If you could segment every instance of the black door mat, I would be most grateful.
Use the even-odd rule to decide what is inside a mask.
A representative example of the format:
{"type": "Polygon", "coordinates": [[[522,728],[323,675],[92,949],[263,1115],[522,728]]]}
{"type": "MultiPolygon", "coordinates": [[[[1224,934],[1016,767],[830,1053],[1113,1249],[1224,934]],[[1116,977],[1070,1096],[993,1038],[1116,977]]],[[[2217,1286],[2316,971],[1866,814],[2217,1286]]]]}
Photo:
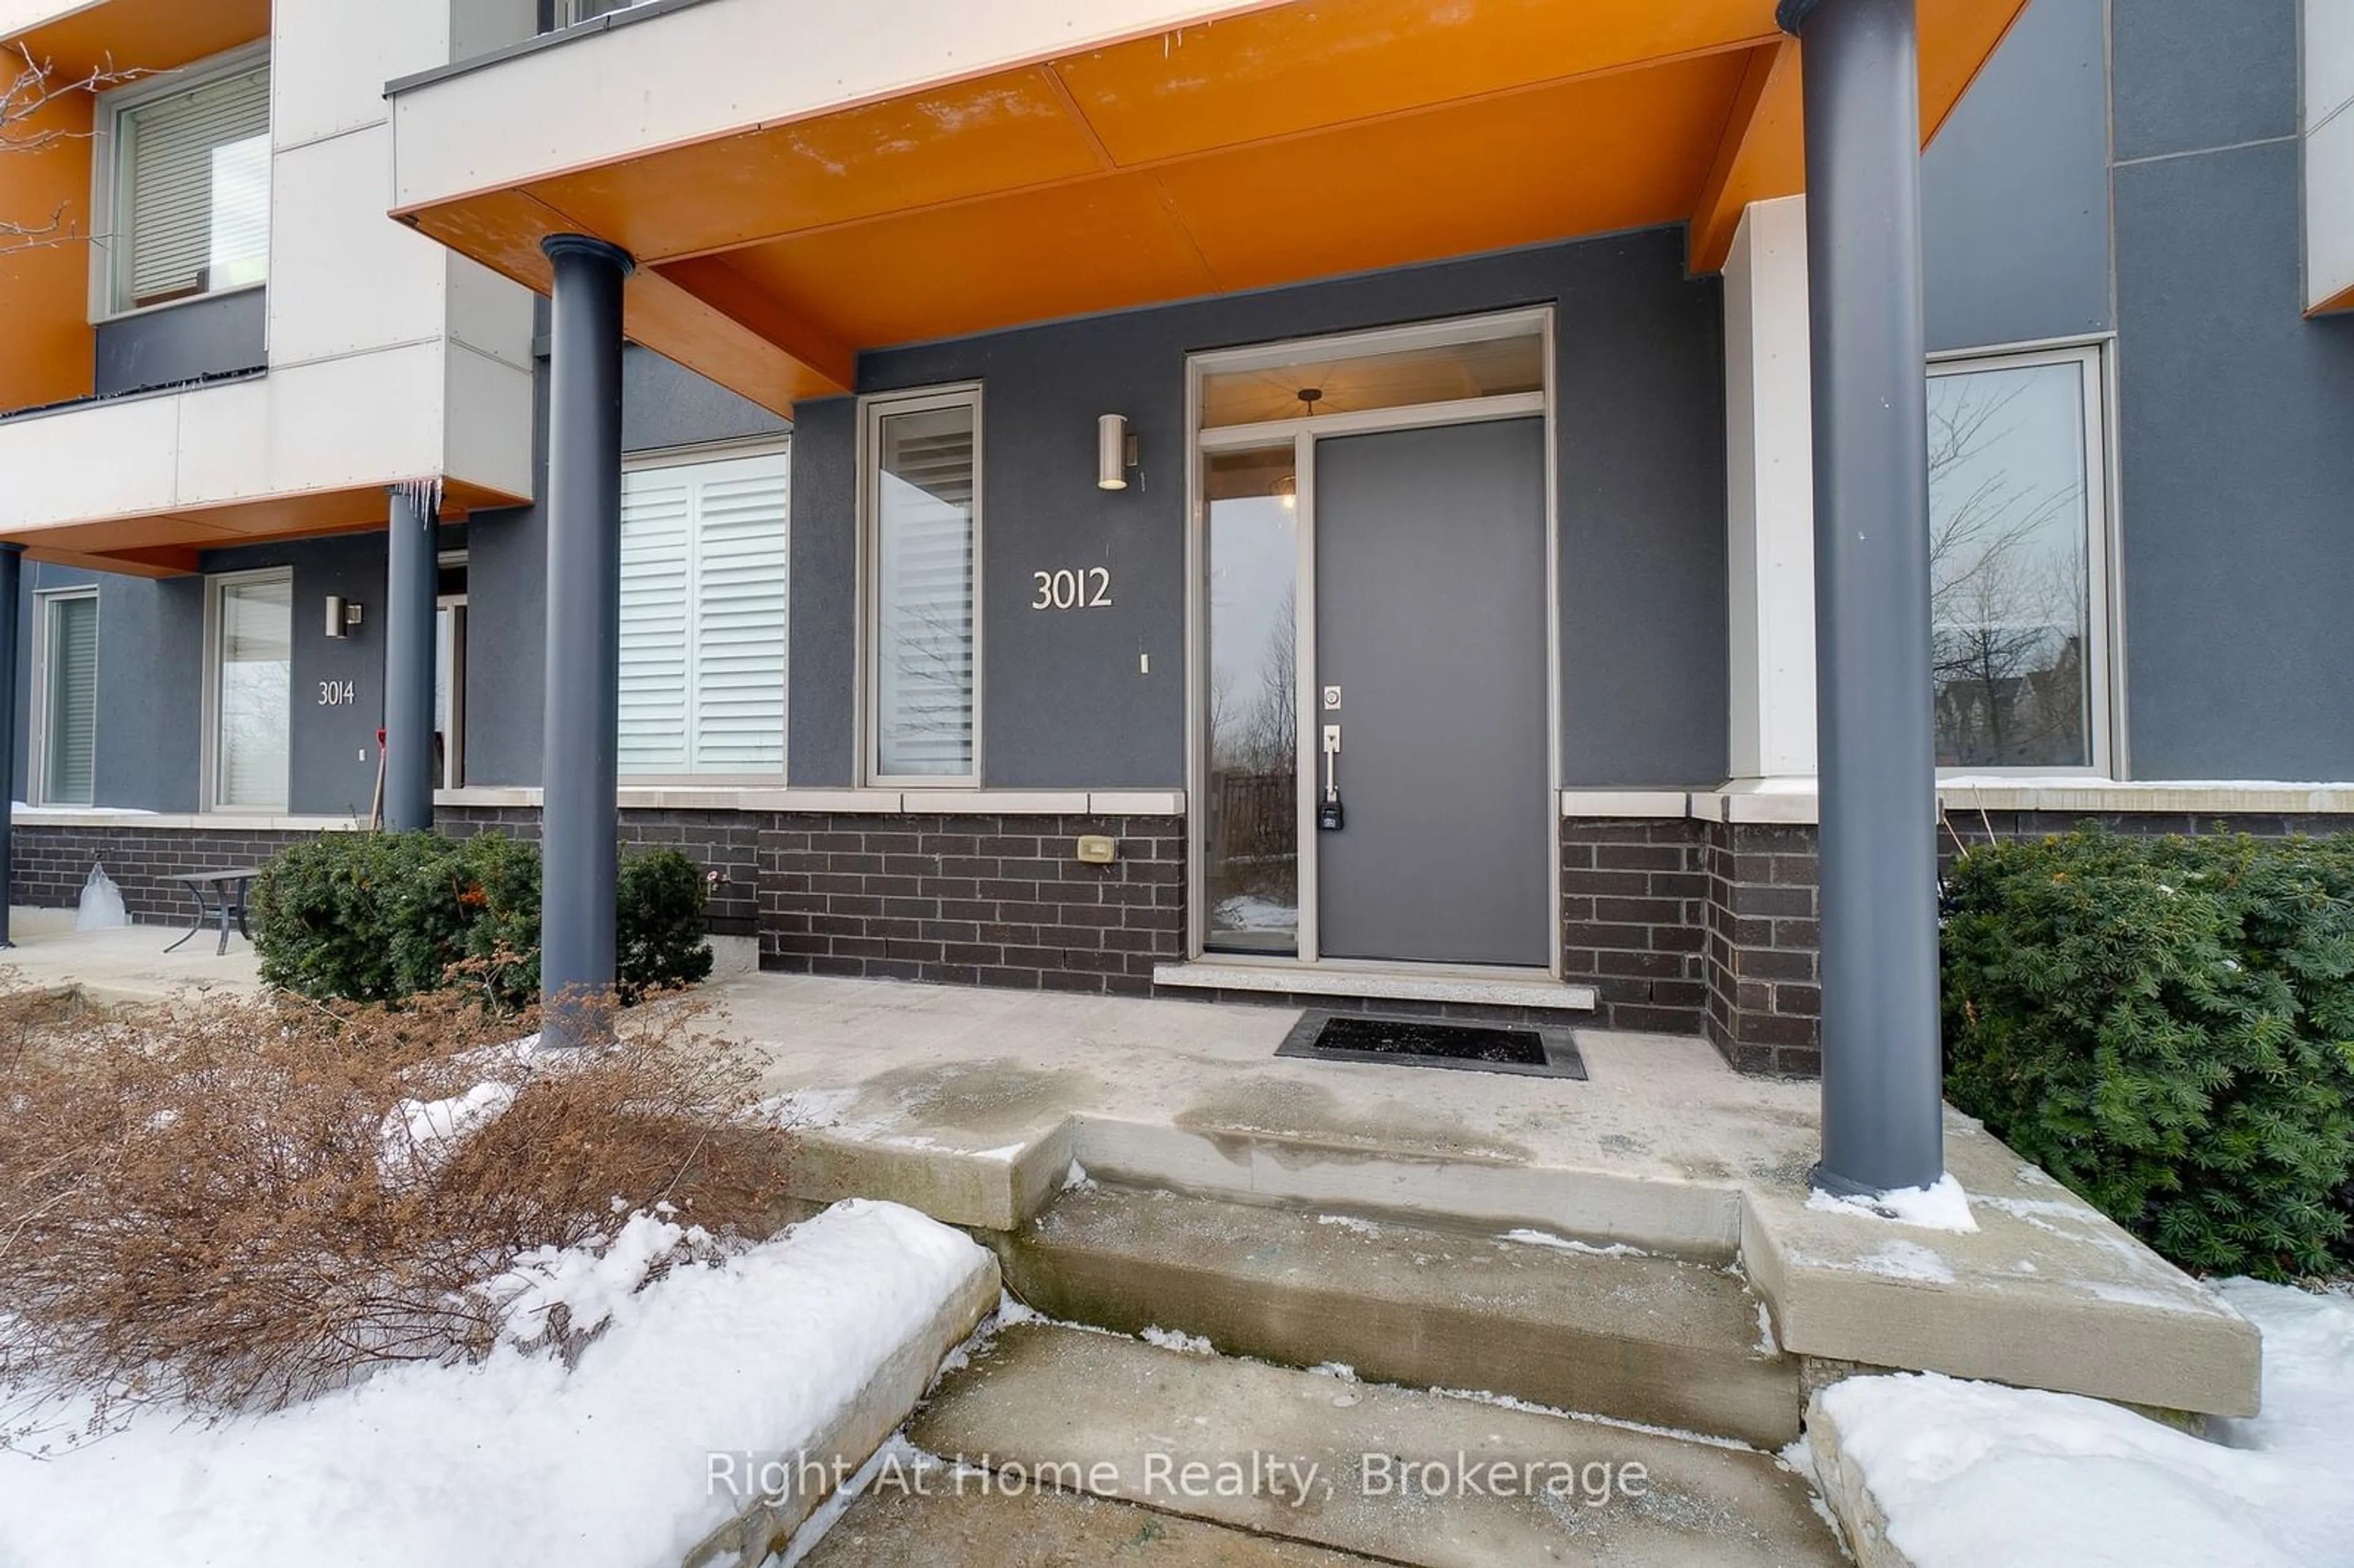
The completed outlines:
{"type": "Polygon", "coordinates": [[[1585,1079],[1586,1072],[1569,1029],[1536,1026],[1458,1023],[1430,1020],[1319,1011],[1306,1012],[1278,1049],[1278,1056],[1585,1079]]]}

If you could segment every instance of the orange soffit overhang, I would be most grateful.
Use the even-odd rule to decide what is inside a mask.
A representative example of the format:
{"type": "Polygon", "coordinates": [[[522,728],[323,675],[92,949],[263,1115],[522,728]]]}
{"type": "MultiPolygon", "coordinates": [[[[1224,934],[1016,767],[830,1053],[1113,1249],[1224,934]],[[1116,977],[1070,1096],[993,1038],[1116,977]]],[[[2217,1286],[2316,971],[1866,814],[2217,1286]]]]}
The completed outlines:
{"type": "MultiPolygon", "coordinates": [[[[26,546],[28,558],[151,577],[179,576],[198,571],[201,551],[273,541],[379,530],[388,524],[387,484],[369,484],[304,492],[204,506],[5,528],[0,537],[26,546]]],[[[441,519],[460,521],[474,510],[520,505],[526,499],[462,481],[443,482],[441,519]]]]}
{"type": "MultiPolygon", "coordinates": [[[[588,233],[626,248],[640,262],[624,299],[629,335],[773,408],[850,388],[855,351],[1640,227],[1688,222],[1692,271],[1721,268],[1744,207],[1804,188],[1798,46],[1776,30],[1773,0],[1295,0],[907,86],[762,110],[745,59],[726,55],[728,0],[566,34],[505,58],[395,86],[398,216],[447,245],[544,292],[550,281],[538,243],[554,232],[588,233]],[[450,142],[464,114],[509,86],[535,102],[607,92],[623,59],[677,76],[683,92],[743,87],[744,123],[651,128],[643,143],[483,180],[484,163],[450,159],[446,193],[414,184],[412,145],[450,142]]],[[[1933,136],[2025,6],[2026,0],[1920,0],[1924,135],[1933,136]]],[[[630,89],[659,95],[663,76],[630,89]]]]}

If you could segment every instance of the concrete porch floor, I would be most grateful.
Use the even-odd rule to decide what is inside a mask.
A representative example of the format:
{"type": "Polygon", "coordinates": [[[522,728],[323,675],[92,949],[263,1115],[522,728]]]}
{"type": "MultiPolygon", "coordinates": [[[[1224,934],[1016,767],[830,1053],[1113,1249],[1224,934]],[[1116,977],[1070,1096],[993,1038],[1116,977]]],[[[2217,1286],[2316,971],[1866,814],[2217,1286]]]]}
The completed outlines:
{"type": "MultiPolygon", "coordinates": [[[[1806,1174],[1817,1153],[1817,1086],[1736,1074],[1700,1038],[1576,1030],[1588,1081],[1284,1058],[1274,1052],[1299,1014],[1289,1008],[949,988],[758,973],[741,939],[726,943],[706,999],[712,1032],[748,1040],[767,1056],[766,1085],[803,1135],[795,1196],[891,1198],[976,1230],[1013,1231],[1055,1198],[1077,1166],[1102,1181],[1493,1235],[1518,1229],[1740,1266],[1766,1304],[1780,1348],[1820,1361],[1935,1371],[2211,1414],[2254,1413],[2261,1344],[2253,1328],[2208,1291],[1958,1113],[1946,1112],[1946,1166],[1968,1193],[1978,1231],[1960,1234],[1809,1205],[1806,1174]]],[[[0,967],[22,985],[77,985],[95,1000],[121,1001],[259,989],[255,955],[239,938],[219,957],[208,934],[166,955],[175,930],[154,925],[76,934],[69,911],[17,908],[0,967]]]]}
{"type": "Polygon", "coordinates": [[[218,951],[219,935],[213,926],[193,934],[175,952],[164,950],[188,930],[188,927],[143,924],[83,932],[74,930],[75,909],[15,906],[9,912],[10,949],[0,951],[0,974],[25,985],[77,985],[93,1001],[118,1002],[158,1001],[193,991],[225,991],[245,994],[259,990],[258,959],[249,942],[231,927],[226,953],[218,951]]]}
{"type": "Polygon", "coordinates": [[[710,987],[718,1031],[756,1043],[769,1059],[766,1080],[804,1137],[798,1195],[890,1197],[975,1229],[1013,1231],[1054,1199],[1076,1166],[1104,1181],[1483,1233],[1525,1230],[1740,1266],[1768,1305],[1781,1348],[1821,1361],[1935,1371],[2201,1414],[2252,1414],[2258,1400],[2260,1342],[2255,1330],[2211,1293],[1956,1111],[1946,1113],[1947,1168],[1968,1193],[1978,1231],[1963,1234],[1809,1205],[1806,1174],[1817,1153],[1817,1086],[1736,1074],[1700,1038],[1577,1030],[1588,1081],[1279,1058],[1273,1053],[1299,1014],[1288,1008],[1040,994],[758,973],[710,987]]]}

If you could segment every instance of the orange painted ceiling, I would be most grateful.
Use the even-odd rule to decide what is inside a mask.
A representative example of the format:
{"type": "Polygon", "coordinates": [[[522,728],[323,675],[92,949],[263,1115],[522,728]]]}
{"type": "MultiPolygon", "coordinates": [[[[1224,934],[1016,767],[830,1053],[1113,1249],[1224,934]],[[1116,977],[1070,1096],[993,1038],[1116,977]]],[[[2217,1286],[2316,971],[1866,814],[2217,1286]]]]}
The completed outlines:
{"type": "MultiPolygon", "coordinates": [[[[850,386],[857,350],[1623,228],[1690,220],[1694,270],[1721,267],[1744,204],[1802,188],[1797,48],[1775,31],[1772,0],[1290,0],[1216,22],[1026,65],[795,122],[764,126],[402,213],[424,231],[543,291],[549,281],[538,239],[568,229],[611,239],[641,260],[626,304],[629,334],[773,408],[850,386]]],[[[2024,6],[2025,0],[1921,0],[1925,130],[1932,134],[2024,6]]]]}
{"type": "MultiPolygon", "coordinates": [[[[568,228],[614,240],[641,260],[629,312],[632,334],[771,407],[847,386],[854,350],[1688,218],[1694,270],[1720,267],[1743,205],[1803,186],[1797,48],[1775,31],[1769,0],[1292,0],[1228,18],[551,177],[403,214],[424,230],[535,287],[547,286],[538,238],[568,228]]],[[[2024,6],[2025,0],[1920,0],[1925,132],[1932,135],[2024,6]]]]}

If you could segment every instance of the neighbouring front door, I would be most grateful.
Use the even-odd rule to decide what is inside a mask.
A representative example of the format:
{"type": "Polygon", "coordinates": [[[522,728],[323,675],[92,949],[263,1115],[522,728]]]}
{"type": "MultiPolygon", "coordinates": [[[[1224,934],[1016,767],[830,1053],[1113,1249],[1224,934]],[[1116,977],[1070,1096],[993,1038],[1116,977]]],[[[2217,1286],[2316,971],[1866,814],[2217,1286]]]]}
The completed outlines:
{"type": "Polygon", "coordinates": [[[1320,956],[1333,959],[1547,967],[1551,957],[1546,503],[1543,419],[1525,418],[1319,439],[1314,444],[1314,676],[1317,729],[1304,751],[1314,757],[1317,801],[1325,804],[1327,770],[1337,784],[1341,825],[1313,833],[1320,956]],[[1340,751],[1325,756],[1337,726],[1340,751]]]}

